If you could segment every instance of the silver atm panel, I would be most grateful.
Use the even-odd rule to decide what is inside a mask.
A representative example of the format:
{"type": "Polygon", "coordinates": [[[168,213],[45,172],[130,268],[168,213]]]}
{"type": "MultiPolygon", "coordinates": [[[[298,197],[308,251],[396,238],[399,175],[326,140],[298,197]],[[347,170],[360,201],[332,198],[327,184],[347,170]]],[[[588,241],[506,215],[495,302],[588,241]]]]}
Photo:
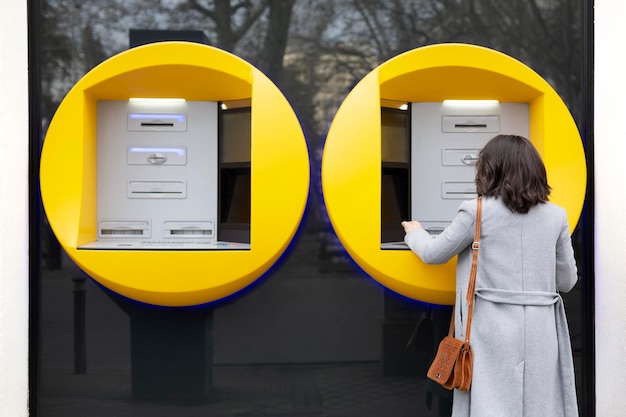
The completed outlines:
{"type": "Polygon", "coordinates": [[[432,234],[436,234],[443,230],[453,219],[462,200],[472,199],[477,196],[474,180],[476,160],[480,151],[487,141],[499,134],[512,134],[529,137],[529,104],[523,103],[472,102],[456,101],[451,103],[447,102],[411,102],[411,217],[420,221],[425,229],[432,234]]]}
{"type": "Polygon", "coordinates": [[[97,241],[79,247],[85,249],[228,249],[232,246],[217,242],[218,186],[218,102],[182,101],[99,101],[97,111],[97,241]]]}

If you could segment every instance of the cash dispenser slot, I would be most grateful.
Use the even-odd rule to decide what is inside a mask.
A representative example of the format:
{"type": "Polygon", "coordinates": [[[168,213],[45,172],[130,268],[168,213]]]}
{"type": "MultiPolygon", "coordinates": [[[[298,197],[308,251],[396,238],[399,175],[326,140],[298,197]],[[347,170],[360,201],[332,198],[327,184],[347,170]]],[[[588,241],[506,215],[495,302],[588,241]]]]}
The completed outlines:
{"type": "Polygon", "coordinates": [[[187,197],[186,181],[147,181],[143,180],[139,181],[135,180],[128,181],[127,196],[128,198],[141,199],[183,199],[187,197]]]}
{"type": "Polygon", "coordinates": [[[442,182],[442,199],[469,199],[476,198],[477,196],[476,186],[474,182],[442,182]]]}
{"type": "Polygon", "coordinates": [[[442,115],[442,132],[447,133],[452,133],[459,132],[463,133],[480,132],[495,133],[500,132],[500,115],[469,116],[447,115],[442,115]]]}
{"type": "Polygon", "coordinates": [[[180,238],[184,239],[187,238],[191,239],[212,238],[215,236],[214,221],[200,221],[192,222],[186,221],[182,222],[178,221],[165,221],[163,224],[163,238],[180,238]]]}
{"type": "Polygon", "coordinates": [[[180,113],[129,113],[128,116],[127,125],[128,131],[167,131],[182,132],[187,130],[187,118],[186,114],[180,113]]]}
{"type": "Polygon", "coordinates": [[[151,230],[150,221],[145,220],[137,221],[109,220],[99,220],[98,235],[99,238],[134,238],[132,239],[141,238],[149,238],[151,235],[151,230]]]}

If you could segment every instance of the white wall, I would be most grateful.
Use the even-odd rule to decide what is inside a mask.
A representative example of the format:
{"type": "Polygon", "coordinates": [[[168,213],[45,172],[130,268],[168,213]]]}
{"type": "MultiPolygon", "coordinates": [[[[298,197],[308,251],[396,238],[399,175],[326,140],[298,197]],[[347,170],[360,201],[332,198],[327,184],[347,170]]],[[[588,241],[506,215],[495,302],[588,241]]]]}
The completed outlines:
{"type": "Polygon", "coordinates": [[[622,0],[595,0],[595,7],[595,197],[595,219],[596,235],[595,239],[596,291],[596,385],[597,417],[623,416],[626,411],[626,215],[626,65],[624,19],[626,15],[626,2],[622,0]]]}
{"type": "Polygon", "coordinates": [[[28,113],[27,16],[26,1],[4,2],[0,14],[0,415],[15,417],[27,416],[28,366],[28,143],[28,113]]]}

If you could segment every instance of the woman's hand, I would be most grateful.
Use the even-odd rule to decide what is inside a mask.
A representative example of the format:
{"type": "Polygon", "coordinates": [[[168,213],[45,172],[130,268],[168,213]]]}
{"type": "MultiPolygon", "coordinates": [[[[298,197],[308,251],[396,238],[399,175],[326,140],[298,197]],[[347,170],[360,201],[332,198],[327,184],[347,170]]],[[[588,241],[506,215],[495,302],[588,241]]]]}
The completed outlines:
{"type": "Polygon", "coordinates": [[[402,227],[404,228],[405,234],[408,234],[409,232],[410,231],[417,228],[422,228],[421,224],[417,221],[413,220],[415,221],[405,221],[401,222],[402,227]]]}

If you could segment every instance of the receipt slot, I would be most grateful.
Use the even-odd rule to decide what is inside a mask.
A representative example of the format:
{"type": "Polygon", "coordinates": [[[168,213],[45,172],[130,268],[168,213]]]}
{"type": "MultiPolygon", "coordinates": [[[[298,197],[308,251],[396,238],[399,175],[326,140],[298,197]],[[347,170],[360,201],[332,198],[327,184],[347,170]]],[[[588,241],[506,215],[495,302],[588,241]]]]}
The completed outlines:
{"type": "Polygon", "coordinates": [[[581,138],[575,123],[563,101],[545,80],[524,64],[504,54],[479,46],[460,44],[443,44],[423,47],[404,53],[382,64],[364,77],[344,100],[333,121],[326,139],[322,163],[322,182],[324,198],[331,223],[346,251],[365,272],[390,290],[414,299],[437,304],[454,304],[456,258],[444,265],[426,265],[401,243],[403,235],[400,220],[416,218],[433,234],[438,233],[452,220],[461,201],[475,197],[474,166],[479,151],[489,139],[499,134],[516,134],[528,137],[543,157],[552,191],[550,200],[566,208],[571,229],[576,226],[583,206],[586,183],[586,167],[581,138]]]}
{"type": "Polygon", "coordinates": [[[64,98],[50,124],[42,151],[40,175],[42,200],[49,223],[64,250],[76,264],[101,285],[126,298],[153,305],[177,307],[207,304],[234,294],[255,281],[278,260],[297,231],[308,198],[309,162],[306,142],[296,115],[280,91],[264,74],[240,58],[210,46],[188,42],[160,42],[132,48],[109,59],[85,75],[64,98]]]}

